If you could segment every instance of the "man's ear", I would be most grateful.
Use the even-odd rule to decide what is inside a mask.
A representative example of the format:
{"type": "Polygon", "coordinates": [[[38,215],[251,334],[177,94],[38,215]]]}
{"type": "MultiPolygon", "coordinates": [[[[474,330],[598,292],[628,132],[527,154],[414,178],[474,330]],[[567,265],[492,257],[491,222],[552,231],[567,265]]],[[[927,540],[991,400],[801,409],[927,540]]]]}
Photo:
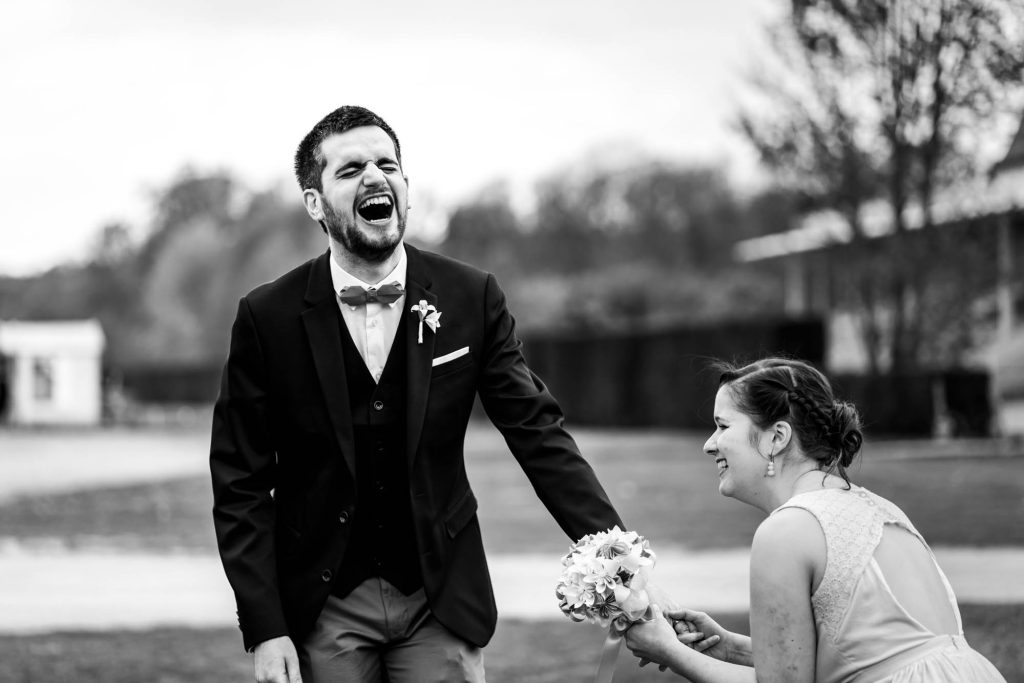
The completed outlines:
{"type": "Polygon", "coordinates": [[[309,216],[315,221],[322,221],[325,217],[322,204],[322,196],[318,190],[310,188],[306,188],[302,193],[303,203],[309,216]]]}

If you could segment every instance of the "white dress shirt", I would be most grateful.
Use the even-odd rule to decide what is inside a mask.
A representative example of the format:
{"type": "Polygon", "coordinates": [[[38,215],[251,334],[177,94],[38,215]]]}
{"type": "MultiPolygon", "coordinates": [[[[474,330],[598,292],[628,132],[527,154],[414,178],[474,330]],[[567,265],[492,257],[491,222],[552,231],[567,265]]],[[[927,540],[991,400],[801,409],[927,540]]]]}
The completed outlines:
{"type": "Polygon", "coordinates": [[[349,333],[375,382],[379,382],[403,314],[406,297],[404,293],[399,299],[389,304],[374,302],[359,306],[351,306],[341,302],[340,293],[344,287],[359,286],[366,289],[397,281],[405,291],[406,284],[407,258],[403,243],[400,247],[400,260],[391,273],[376,283],[366,283],[341,268],[333,258],[329,258],[332,281],[338,305],[349,333]]]}

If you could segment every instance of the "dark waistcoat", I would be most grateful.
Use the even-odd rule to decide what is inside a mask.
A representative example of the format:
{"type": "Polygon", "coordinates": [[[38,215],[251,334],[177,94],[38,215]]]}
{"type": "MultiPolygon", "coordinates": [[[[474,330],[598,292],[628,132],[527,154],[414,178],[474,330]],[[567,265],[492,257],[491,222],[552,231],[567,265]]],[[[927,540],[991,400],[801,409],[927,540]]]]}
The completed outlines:
{"type": "Polygon", "coordinates": [[[388,581],[404,593],[409,594],[422,586],[411,508],[406,447],[406,315],[402,318],[379,382],[375,382],[351,337],[339,310],[339,318],[355,441],[357,497],[353,519],[353,528],[338,579],[333,588],[334,594],[342,598],[367,578],[378,576],[388,581]]]}

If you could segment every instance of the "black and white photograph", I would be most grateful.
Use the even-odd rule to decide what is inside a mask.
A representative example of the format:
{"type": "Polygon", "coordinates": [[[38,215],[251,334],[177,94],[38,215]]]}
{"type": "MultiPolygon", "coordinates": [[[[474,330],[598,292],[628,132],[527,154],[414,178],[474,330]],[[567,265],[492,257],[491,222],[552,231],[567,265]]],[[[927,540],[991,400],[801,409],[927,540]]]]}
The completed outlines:
{"type": "Polygon", "coordinates": [[[38,0],[6,6],[0,25],[0,437],[0,682],[26,683],[1012,683],[1024,680],[1024,8],[1019,0],[818,0],[423,2],[38,0]]]}

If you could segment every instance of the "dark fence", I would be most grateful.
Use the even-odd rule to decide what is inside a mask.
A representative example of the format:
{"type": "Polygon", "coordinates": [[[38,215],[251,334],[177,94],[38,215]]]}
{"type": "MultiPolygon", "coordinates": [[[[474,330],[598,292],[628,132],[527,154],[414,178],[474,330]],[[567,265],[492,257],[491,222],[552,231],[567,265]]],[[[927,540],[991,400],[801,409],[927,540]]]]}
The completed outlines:
{"type": "MultiPolygon", "coordinates": [[[[606,424],[620,426],[666,426],[681,427],[708,426],[717,378],[704,370],[711,358],[746,359],[771,353],[784,353],[820,363],[824,354],[824,328],[819,320],[770,320],[622,335],[598,335],[579,337],[531,335],[524,343],[529,364],[553,390],[573,421],[579,424],[606,424]]],[[[218,392],[222,366],[220,362],[188,365],[136,364],[108,369],[108,386],[118,386],[128,398],[143,403],[173,404],[213,402],[218,392]]]]}
{"type": "Polygon", "coordinates": [[[717,376],[707,368],[713,359],[748,360],[770,354],[800,357],[820,366],[825,352],[824,327],[820,320],[766,320],[690,327],[652,332],[582,337],[531,335],[524,339],[525,353],[531,367],[549,387],[562,406],[569,420],[575,424],[637,427],[650,426],[705,429],[710,426],[717,376]]]}
{"type": "MultiPolygon", "coordinates": [[[[774,353],[805,359],[822,367],[825,351],[825,330],[820,320],[763,320],[614,335],[596,334],[588,336],[524,335],[525,354],[530,365],[558,399],[572,425],[709,429],[718,378],[708,367],[713,359],[746,361],[774,353]]],[[[927,436],[943,423],[951,436],[988,436],[992,414],[987,373],[955,370],[896,376],[832,375],[837,395],[858,405],[870,435],[927,436]]],[[[111,382],[134,402],[162,404],[200,404],[215,401],[219,386],[221,363],[189,365],[133,365],[108,372],[111,382]]]]}
{"type": "Polygon", "coordinates": [[[953,370],[942,374],[943,385],[949,416],[952,421],[952,433],[956,436],[991,436],[993,417],[993,406],[991,400],[990,376],[986,373],[966,370],[953,370]]]}
{"type": "Polygon", "coordinates": [[[127,398],[140,403],[165,404],[193,404],[212,403],[216,398],[219,388],[222,364],[207,363],[183,365],[152,364],[124,366],[109,370],[107,374],[109,386],[119,388],[127,398]]]}
{"type": "Polygon", "coordinates": [[[938,429],[945,429],[948,436],[986,436],[991,434],[992,406],[989,391],[989,376],[985,372],[955,369],[954,370],[882,376],[837,375],[832,378],[834,387],[839,396],[857,405],[868,433],[876,435],[905,435],[918,436],[931,435],[938,429]]]}
{"type": "MultiPolygon", "coordinates": [[[[572,423],[581,425],[639,427],[652,426],[689,429],[709,429],[718,376],[708,369],[712,359],[747,361],[773,353],[801,358],[823,367],[825,335],[821,321],[789,320],[740,323],[613,336],[574,337],[530,336],[524,344],[530,366],[552,390],[572,423]]],[[[988,436],[991,432],[992,409],[987,372],[956,369],[881,376],[841,374],[831,375],[837,396],[858,406],[870,436],[929,436],[942,429],[949,436],[988,436]]]]}

